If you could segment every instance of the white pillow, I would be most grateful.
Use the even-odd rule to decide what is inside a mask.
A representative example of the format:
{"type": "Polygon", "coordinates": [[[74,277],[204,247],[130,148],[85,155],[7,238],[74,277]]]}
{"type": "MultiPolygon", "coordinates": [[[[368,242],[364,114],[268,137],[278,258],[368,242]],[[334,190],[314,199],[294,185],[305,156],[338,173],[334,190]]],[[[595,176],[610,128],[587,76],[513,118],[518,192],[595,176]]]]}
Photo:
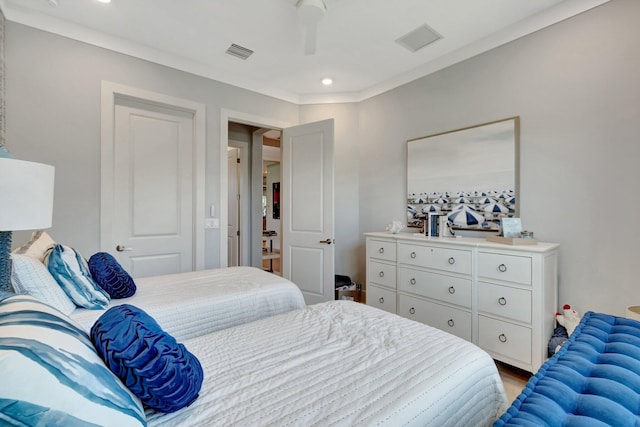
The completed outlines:
{"type": "Polygon", "coordinates": [[[67,316],[75,310],[76,306],[60,286],[50,273],[46,266],[40,260],[25,255],[11,254],[12,266],[11,280],[15,292],[19,294],[26,294],[31,295],[57,309],[67,316]]]}
{"type": "Polygon", "coordinates": [[[29,296],[17,295],[0,301],[0,393],[0,419],[11,425],[55,425],[68,426],[91,425],[109,425],[125,427],[138,427],[147,425],[142,404],[106,366],[97,353],[88,335],[74,322],[51,307],[29,296]]]}
{"type": "Polygon", "coordinates": [[[12,253],[29,256],[37,259],[41,262],[43,262],[47,251],[56,243],[46,232],[40,230],[34,232],[30,241],[18,248],[14,249],[12,253]]]}

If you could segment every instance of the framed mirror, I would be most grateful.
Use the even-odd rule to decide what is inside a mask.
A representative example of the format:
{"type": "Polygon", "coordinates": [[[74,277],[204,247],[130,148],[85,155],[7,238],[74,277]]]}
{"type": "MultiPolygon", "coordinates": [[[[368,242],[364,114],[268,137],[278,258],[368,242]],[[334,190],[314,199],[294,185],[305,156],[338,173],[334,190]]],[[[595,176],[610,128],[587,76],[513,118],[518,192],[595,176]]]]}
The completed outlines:
{"type": "Polygon", "coordinates": [[[501,217],[519,217],[519,116],[414,139],[408,141],[407,160],[407,226],[423,228],[429,215],[442,215],[453,228],[480,231],[498,231],[501,217]]]}

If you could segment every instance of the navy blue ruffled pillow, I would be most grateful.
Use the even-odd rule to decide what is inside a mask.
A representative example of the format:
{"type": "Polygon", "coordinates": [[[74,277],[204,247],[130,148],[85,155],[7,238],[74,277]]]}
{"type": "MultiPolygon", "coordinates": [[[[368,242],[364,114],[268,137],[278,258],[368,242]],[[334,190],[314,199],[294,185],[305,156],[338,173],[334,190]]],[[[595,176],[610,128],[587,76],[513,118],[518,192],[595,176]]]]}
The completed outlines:
{"type": "Polygon", "coordinates": [[[136,286],[134,281],[131,277],[121,266],[112,255],[104,252],[98,252],[90,257],[88,264],[91,275],[96,283],[114,299],[126,298],[134,295],[136,291],[136,286]]]}
{"type": "Polygon", "coordinates": [[[162,329],[154,319],[142,310],[131,305],[126,304],[110,308],[98,319],[91,329],[90,334],[97,352],[114,374],[147,406],[159,412],[170,413],[189,405],[197,398],[203,381],[203,371],[199,360],[182,345],[162,329]]]}

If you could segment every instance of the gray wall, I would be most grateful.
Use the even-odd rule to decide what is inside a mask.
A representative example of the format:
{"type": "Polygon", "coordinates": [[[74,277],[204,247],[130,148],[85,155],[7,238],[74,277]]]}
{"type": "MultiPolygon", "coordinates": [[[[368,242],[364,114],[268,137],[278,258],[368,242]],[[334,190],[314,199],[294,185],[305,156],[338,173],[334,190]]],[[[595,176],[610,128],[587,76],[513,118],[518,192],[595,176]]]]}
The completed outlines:
{"type": "Polygon", "coordinates": [[[5,121],[6,118],[5,113],[5,42],[5,29],[6,21],[3,13],[0,10],[0,146],[5,146],[5,134],[6,130],[5,121]]]}
{"type": "MultiPolygon", "coordinates": [[[[228,85],[37,30],[7,21],[6,28],[6,72],[7,148],[18,158],[44,162],[56,166],[55,198],[53,226],[50,232],[57,241],[71,245],[87,256],[99,250],[100,174],[100,99],[101,79],[206,104],[206,206],[213,204],[220,207],[219,178],[220,113],[222,108],[297,124],[299,106],[228,85]]],[[[205,266],[210,267],[218,266],[219,252],[219,230],[205,230],[205,266]]],[[[21,243],[23,238],[15,234],[14,243],[21,243]]]]}
{"type": "Polygon", "coordinates": [[[595,310],[624,315],[626,305],[640,304],[637,266],[640,211],[640,144],[637,139],[640,133],[640,33],[637,19],[640,15],[640,2],[636,0],[614,0],[596,9],[361,103],[359,107],[360,133],[360,226],[362,232],[382,230],[391,219],[405,219],[406,139],[418,137],[517,115],[521,117],[521,215],[524,227],[535,232],[536,238],[560,243],[559,304],[569,303],[580,311],[595,310]]]}

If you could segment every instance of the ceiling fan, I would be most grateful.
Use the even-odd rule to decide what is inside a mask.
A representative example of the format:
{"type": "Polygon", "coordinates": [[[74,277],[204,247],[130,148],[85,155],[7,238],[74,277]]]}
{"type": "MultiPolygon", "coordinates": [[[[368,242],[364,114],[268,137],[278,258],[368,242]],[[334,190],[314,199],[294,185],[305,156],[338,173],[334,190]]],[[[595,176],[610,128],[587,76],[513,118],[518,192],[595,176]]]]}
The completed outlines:
{"type": "Polygon", "coordinates": [[[305,27],[305,40],[304,51],[305,55],[314,55],[316,50],[317,24],[323,19],[326,9],[327,9],[324,0],[298,0],[296,4],[298,14],[300,21],[305,27]]]}

